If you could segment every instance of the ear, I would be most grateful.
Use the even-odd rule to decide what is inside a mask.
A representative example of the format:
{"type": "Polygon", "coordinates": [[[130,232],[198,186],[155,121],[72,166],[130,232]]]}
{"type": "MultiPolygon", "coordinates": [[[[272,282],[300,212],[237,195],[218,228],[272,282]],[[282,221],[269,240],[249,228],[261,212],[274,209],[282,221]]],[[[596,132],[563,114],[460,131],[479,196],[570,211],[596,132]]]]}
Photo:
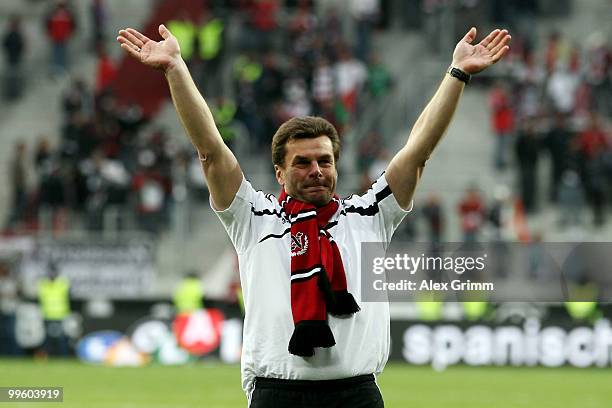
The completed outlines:
{"type": "Polygon", "coordinates": [[[279,185],[284,186],[285,182],[285,171],[282,167],[278,165],[274,165],[275,172],[275,176],[279,185]]]}

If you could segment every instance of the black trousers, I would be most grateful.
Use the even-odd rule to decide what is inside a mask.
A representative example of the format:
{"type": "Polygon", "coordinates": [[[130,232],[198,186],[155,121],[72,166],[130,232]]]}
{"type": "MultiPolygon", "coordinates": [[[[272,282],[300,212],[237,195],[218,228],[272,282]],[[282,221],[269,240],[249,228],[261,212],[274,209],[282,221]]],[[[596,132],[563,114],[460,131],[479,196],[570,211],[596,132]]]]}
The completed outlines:
{"type": "Polygon", "coordinates": [[[303,380],[283,380],[257,377],[255,381],[255,387],[251,396],[249,408],[384,408],[384,401],[372,374],[336,380],[311,381],[303,380]]]}

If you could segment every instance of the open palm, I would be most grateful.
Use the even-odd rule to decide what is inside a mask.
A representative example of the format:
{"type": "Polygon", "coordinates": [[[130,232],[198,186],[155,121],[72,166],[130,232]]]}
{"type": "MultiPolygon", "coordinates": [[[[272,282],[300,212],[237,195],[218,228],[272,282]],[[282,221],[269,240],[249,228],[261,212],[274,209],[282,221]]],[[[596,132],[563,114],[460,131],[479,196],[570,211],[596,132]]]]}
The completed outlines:
{"type": "Polygon", "coordinates": [[[132,28],[128,28],[124,30],[120,30],[117,39],[123,49],[129,54],[144,64],[165,71],[176,62],[180,55],[180,48],[177,40],[164,25],[159,25],[159,32],[164,40],[156,41],[150,39],[143,34],[132,28]]]}
{"type": "Polygon", "coordinates": [[[475,74],[485,69],[499,61],[509,50],[508,44],[511,38],[507,30],[494,30],[478,44],[474,45],[471,44],[475,38],[477,33],[476,28],[472,27],[460,42],[457,45],[453,54],[453,66],[461,69],[469,74],[475,74]]]}

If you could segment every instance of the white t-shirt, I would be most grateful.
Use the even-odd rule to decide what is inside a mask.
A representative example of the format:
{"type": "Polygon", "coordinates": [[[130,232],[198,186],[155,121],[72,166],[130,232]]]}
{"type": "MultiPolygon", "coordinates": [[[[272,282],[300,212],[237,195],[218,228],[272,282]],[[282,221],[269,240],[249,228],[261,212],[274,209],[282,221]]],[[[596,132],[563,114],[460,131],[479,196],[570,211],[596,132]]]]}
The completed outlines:
{"type": "Polygon", "coordinates": [[[348,291],[354,296],[361,310],[349,318],[338,318],[328,315],[328,322],[337,344],[329,348],[316,348],[314,357],[304,358],[288,353],[288,344],[294,329],[291,306],[290,285],[290,224],[276,197],[253,189],[250,183],[244,179],[231,205],[223,211],[215,211],[228,233],[238,253],[241,281],[246,309],[243,335],[242,376],[243,389],[248,393],[252,390],[254,377],[312,380],[338,379],[381,372],[388,358],[390,343],[389,307],[387,302],[361,302],[360,243],[365,242],[381,242],[386,247],[393,233],[407,212],[400,207],[382,174],[364,195],[342,199],[340,207],[327,226],[339,248],[346,273],[348,291]]]}

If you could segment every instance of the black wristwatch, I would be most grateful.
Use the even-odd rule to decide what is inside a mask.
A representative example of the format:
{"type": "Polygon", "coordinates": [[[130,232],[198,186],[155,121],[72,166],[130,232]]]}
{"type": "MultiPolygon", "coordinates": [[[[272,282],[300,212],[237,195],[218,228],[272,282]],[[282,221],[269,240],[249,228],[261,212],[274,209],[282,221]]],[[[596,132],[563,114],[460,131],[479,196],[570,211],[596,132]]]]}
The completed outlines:
{"type": "Polygon", "coordinates": [[[471,75],[458,68],[456,68],[452,66],[450,66],[447,71],[448,74],[458,79],[466,84],[468,84],[471,78],[471,75]]]}

